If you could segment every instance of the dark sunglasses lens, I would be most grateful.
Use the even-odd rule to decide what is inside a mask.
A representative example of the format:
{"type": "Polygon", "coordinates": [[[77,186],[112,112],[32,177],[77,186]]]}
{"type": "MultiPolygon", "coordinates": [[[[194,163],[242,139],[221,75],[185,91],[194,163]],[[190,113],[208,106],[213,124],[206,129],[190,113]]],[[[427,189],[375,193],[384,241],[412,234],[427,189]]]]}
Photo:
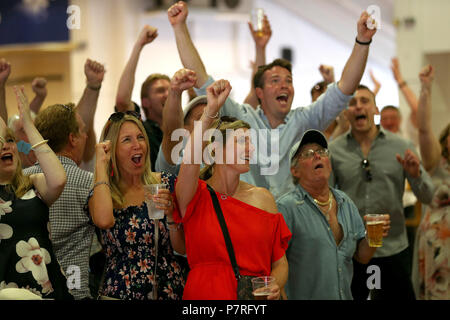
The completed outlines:
{"type": "Polygon", "coordinates": [[[110,117],[109,120],[111,120],[115,122],[119,121],[123,118],[124,114],[125,113],[119,112],[115,112],[117,113],[113,113],[110,117]]]}

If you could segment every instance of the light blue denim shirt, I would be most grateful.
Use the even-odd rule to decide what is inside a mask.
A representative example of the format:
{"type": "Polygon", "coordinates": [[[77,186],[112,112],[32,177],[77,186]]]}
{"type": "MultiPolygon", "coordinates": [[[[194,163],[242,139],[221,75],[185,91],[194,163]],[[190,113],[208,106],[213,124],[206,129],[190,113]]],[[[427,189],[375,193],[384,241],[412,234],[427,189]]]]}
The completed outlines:
{"type": "Polygon", "coordinates": [[[353,265],[352,258],[356,252],[358,241],[365,237],[365,230],[363,222],[353,201],[344,192],[331,188],[338,206],[337,219],[343,230],[343,240],[337,245],[328,221],[314,202],[312,197],[298,184],[295,189],[277,199],[277,207],[282,214],[292,234],[286,254],[289,265],[289,274],[287,283],[285,287],[288,299],[301,300],[349,300],[353,299],[351,292],[351,283],[353,275],[353,265]]]}
{"type": "MultiPolygon", "coordinates": [[[[249,104],[242,104],[228,98],[220,111],[220,115],[232,116],[244,121],[257,131],[256,140],[252,136],[252,142],[255,146],[255,153],[250,165],[250,171],[241,175],[241,180],[257,186],[269,189],[276,198],[294,188],[291,177],[289,155],[290,149],[301,137],[304,132],[308,129],[324,130],[339,114],[347,105],[352,96],[343,94],[335,83],[329,85],[327,91],[309,106],[297,108],[289,112],[285,119],[285,123],[279,125],[276,129],[272,129],[266,116],[260,106],[254,109],[249,104]]],[[[199,89],[195,90],[198,95],[206,95],[206,88],[213,83],[213,79],[210,76],[206,83],[199,89]]]]}

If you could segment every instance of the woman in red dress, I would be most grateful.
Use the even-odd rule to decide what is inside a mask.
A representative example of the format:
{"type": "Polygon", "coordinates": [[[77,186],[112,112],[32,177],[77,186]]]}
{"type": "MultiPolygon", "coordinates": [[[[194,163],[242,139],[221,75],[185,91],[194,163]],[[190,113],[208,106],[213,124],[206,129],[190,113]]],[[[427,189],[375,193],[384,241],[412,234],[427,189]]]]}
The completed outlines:
{"type": "Polygon", "coordinates": [[[203,150],[197,141],[190,143],[194,138],[193,132],[186,147],[175,190],[179,212],[173,212],[183,224],[186,241],[186,248],[190,269],[182,299],[215,299],[228,300],[237,299],[237,284],[223,236],[207,185],[211,186],[215,191],[226,222],[241,275],[260,276],[273,276],[277,280],[268,299],[279,299],[288,276],[288,264],[285,254],[291,234],[282,216],[278,211],[273,196],[267,189],[256,187],[240,180],[240,175],[249,170],[249,161],[254,149],[247,131],[250,127],[244,122],[234,118],[224,117],[217,119],[219,109],[225,101],[232,88],[227,80],[220,80],[213,83],[207,90],[207,105],[201,119],[202,133],[210,127],[220,130],[220,134],[214,134],[215,140],[210,145],[215,151],[215,163],[204,168],[200,175],[200,164],[196,164],[194,153],[200,154],[203,150]]]}

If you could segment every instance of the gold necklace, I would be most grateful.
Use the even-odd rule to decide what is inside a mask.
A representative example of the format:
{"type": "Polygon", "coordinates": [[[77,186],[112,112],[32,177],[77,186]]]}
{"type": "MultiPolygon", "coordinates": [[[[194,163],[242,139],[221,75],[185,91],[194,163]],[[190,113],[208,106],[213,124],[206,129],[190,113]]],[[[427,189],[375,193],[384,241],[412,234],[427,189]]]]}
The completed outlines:
{"type": "Polygon", "coordinates": [[[332,194],[330,190],[329,191],[329,197],[327,201],[325,202],[321,202],[315,198],[313,198],[314,202],[318,205],[321,206],[325,206],[329,205],[332,200],[332,194]]]}
{"type": "Polygon", "coordinates": [[[320,206],[325,206],[329,205],[327,212],[322,212],[324,211],[320,210],[325,216],[328,222],[330,220],[330,216],[329,213],[332,207],[332,194],[330,190],[329,191],[329,197],[327,201],[325,202],[321,202],[318,200],[314,198],[313,199],[316,204],[320,206]]]}

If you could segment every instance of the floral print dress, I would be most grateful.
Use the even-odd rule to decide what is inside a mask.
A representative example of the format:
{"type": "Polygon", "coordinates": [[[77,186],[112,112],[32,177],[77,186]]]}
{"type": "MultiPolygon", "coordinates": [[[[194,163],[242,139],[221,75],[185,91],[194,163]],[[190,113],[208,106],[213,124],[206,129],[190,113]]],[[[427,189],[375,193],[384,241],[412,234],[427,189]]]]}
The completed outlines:
{"type": "MultiPolygon", "coordinates": [[[[157,288],[157,299],[164,300],[177,300],[182,298],[185,281],[184,276],[184,271],[178,262],[171,245],[166,217],[159,220],[156,226],[155,221],[148,218],[147,204],[143,202],[140,206],[131,206],[121,209],[114,209],[115,224],[111,229],[101,230],[106,256],[106,263],[103,283],[99,295],[124,300],[153,300],[153,286],[155,279],[155,227],[159,228],[159,232],[156,278],[157,288]]],[[[172,193],[175,178],[167,173],[161,173],[161,183],[169,185],[169,189],[172,193]]],[[[88,201],[94,192],[90,191],[88,201]]],[[[88,204],[84,209],[88,213],[88,204]]]]}
{"type": "Polygon", "coordinates": [[[450,168],[447,161],[443,160],[433,176],[436,188],[431,205],[428,207],[419,227],[416,242],[418,249],[418,260],[413,271],[417,278],[412,280],[416,281],[418,293],[417,299],[434,300],[450,300],[450,168]]]}
{"type": "Polygon", "coordinates": [[[15,288],[25,289],[45,299],[63,299],[72,300],[73,298],[67,287],[67,280],[60,267],[52,248],[49,229],[49,207],[38,197],[33,189],[30,190],[18,200],[13,193],[7,191],[5,185],[0,185],[0,289],[15,288]]]}

